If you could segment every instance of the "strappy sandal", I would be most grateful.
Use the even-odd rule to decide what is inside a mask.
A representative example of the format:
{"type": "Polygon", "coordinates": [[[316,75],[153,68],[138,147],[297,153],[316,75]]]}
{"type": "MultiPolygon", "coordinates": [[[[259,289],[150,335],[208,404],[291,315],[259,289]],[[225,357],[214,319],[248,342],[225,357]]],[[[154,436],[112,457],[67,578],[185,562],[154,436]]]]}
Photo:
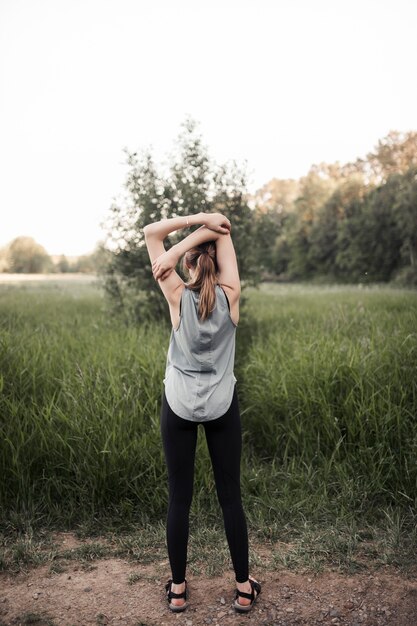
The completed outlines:
{"type": "Polygon", "coordinates": [[[184,611],[187,607],[187,582],[185,579],[185,591],[179,594],[172,591],[171,587],[173,582],[170,578],[165,586],[167,597],[168,605],[170,610],[174,612],[180,612],[184,611]],[[171,603],[171,599],[183,599],[185,600],[183,604],[178,606],[171,603]]]}
{"type": "Polygon", "coordinates": [[[237,588],[235,591],[235,599],[233,607],[237,612],[241,613],[245,613],[251,610],[257,598],[261,592],[261,585],[256,581],[250,578],[249,577],[249,582],[251,586],[251,593],[240,592],[237,588]],[[250,604],[246,605],[241,605],[238,601],[239,596],[251,600],[250,604]]]}

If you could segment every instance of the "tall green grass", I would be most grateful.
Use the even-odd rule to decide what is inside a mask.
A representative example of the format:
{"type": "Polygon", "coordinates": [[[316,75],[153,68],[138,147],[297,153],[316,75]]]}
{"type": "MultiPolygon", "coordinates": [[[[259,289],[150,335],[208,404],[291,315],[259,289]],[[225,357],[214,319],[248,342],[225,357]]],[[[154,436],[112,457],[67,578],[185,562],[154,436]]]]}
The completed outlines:
{"type": "MultiPolygon", "coordinates": [[[[377,522],[381,528],[388,519],[415,515],[417,484],[417,293],[392,289],[263,286],[260,291],[251,290],[237,333],[236,373],[243,428],[242,486],[249,523],[263,536],[279,536],[308,524],[343,524],[353,529],[377,522]]],[[[0,500],[4,525],[67,526],[110,519],[125,525],[158,521],[166,517],[166,475],[159,430],[159,413],[170,328],[154,324],[133,327],[109,318],[98,286],[73,290],[69,285],[62,287],[0,287],[0,500]]],[[[197,455],[193,513],[205,524],[213,524],[219,515],[208,454],[200,432],[197,455]]]]}
{"type": "Polygon", "coordinates": [[[122,515],[153,516],[161,512],[164,493],[163,466],[159,440],[158,411],[166,334],[155,328],[129,328],[107,318],[99,293],[87,293],[82,297],[74,297],[69,293],[39,288],[39,291],[11,289],[1,300],[1,323],[0,352],[2,391],[0,398],[1,417],[1,502],[4,511],[13,511],[48,524],[55,519],[67,524],[86,516],[97,516],[106,508],[122,515]]]}
{"type": "Polygon", "coordinates": [[[254,457],[288,469],[291,476],[309,476],[309,484],[316,494],[350,509],[361,510],[387,503],[416,506],[417,466],[413,459],[417,458],[417,300],[415,294],[385,290],[340,292],[330,290],[283,297],[279,294],[253,302],[264,315],[263,323],[246,356],[246,363],[242,366],[243,380],[242,390],[246,413],[246,429],[254,457]]]}

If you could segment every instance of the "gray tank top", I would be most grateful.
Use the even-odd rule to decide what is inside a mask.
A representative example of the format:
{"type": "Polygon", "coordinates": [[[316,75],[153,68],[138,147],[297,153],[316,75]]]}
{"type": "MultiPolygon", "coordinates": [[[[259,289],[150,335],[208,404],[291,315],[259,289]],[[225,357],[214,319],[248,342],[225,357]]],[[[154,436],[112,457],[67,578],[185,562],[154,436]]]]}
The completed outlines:
{"type": "Polygon", "coordinates": [[[180,314],[180,321],[177,329],[172,329],[167,357],[164,381],[166,398],[172,411],[180,417],[192,421],[201,422],[213,420],[227,412],[232,400],[236,379],[234,375],[235,339],[237,325],[231,319],[226,295],[220,285],[216,285],[216,305],[210,316],[202,322],[198,316],[199,293],[185,287],[181,295],[180,314]]]}

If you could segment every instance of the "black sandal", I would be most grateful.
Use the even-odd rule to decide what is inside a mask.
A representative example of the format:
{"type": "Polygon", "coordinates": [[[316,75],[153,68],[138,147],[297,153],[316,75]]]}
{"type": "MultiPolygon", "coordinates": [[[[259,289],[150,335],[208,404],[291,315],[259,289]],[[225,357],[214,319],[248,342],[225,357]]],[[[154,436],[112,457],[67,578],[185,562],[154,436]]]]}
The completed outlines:
{"type": "Polygon", "coordinates": [[[237,612],[241,613],[245,613],[251,610],[257,598],[261,592],[261,585],[256,581],[250,578],[249,577],[249,582],[251,586],[251,593],[240,592],[237,588],[235,591],[235,599],[233,607],[237,612]],[[243,605],[238,602],[238,596],[251,600],[250,604],[247,605],[243,605]]]}
{"type": "Polygon", "coordinates": [[[176,612],[180,612],[184,611],[187,607],[187,582],[185,579],[185,591],[179,594],[172,591],[171,588],[173,581],[174,580],[170,579],[165,586],[167,597],[168,605],[171,611],[176,612]],[[180,606],[174,605],[170,602],[172,598],[177,599],[184,598],[185,602],[180,606]]]}

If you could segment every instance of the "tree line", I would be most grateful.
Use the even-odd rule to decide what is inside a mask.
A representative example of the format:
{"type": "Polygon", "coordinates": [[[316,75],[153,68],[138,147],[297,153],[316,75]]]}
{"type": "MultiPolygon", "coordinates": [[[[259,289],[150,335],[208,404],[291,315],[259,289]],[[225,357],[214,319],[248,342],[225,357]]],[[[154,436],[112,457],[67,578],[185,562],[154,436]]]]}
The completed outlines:
{"type": "MultiPolygon", "coordinates": [[[[247,171],[235,162],[220,165],[211,159],[194,120],[186,119],[165,168],[157,167],[150,152],[126,153],[127,173],[123,200],[113,204],[109,211],[107,240],[91,255],[84,255],[71,262],[63,255],[54,261],[42,246],[29,237],[18,237],[0,251],[0,271],[17,272],[96,272],[102,276],[104,288],[114,308],[138,319],[166,315],[166,305],[152,276],[143,235],[143,227],[154,220],[206,211],[221,211],[231,220],[243,286],[265,280],[313,280],[351,282],[397,281],[402,284],[417,285],[417,132],[389,132],[368,155],[353,162],[313,165],[305,176],[298,179],[272,179],[253,195],[247,191],[247,171]]],[[[168,248],[185,234],[174,234],[165,241],[168,248]]]]}
{"type": "Polygon", "coordinates": [[[0,272],[11,273],[96,273],[103,269],[106,264],[109,253],[103,245],[99,245],[91,254],[81,255],[75,258],[68,259],[65,255],[54,257],[48,254],[44,247],[31,237],[25,236],[18,236],[0,250],[0,272]]]}
{"type": "MultiPolygon", "coordinates": [[[[234,162],[218,165],[210,157],[194,120],[188,119],[184,124],[165,169],[158,168],[150,152],[134,153],[126,152],[128,170],[123,201],[112,204],[108,223],[108,243],[113,251],[103,276],[105,289],[115,309],[136,320],[167,316],[167,309],[159,288],[153,279],[143,235],[143,226],[156,220],[206,211],[220,211],[231,220],[233,237],[243,286],[265,280],[325,280],[349,282],[397,281],[417,285],[417,133],[390,132],[366,158],[342,165],[338,163],[313,165],[307,175],[299,179],[273,179],[253,195],[247,193],[247,171],[234,162]]],[[[165,242],[167,249],[185,235],[172,233],[165,242]]]]}
{"type": "Polygon", "coordinates": [[[404,133],[392,132],[379,141],[375,150],[362,159],[346,164],[322,164],[313,166],[305,177],[298,180],[272,180],[255,195],[256,202],[259,262],[262,271],[272,278],[293,280],[322,278],[346,282],[369,282],[397,280],[404,283],[417,284],[417,132],[404,133]]]}

